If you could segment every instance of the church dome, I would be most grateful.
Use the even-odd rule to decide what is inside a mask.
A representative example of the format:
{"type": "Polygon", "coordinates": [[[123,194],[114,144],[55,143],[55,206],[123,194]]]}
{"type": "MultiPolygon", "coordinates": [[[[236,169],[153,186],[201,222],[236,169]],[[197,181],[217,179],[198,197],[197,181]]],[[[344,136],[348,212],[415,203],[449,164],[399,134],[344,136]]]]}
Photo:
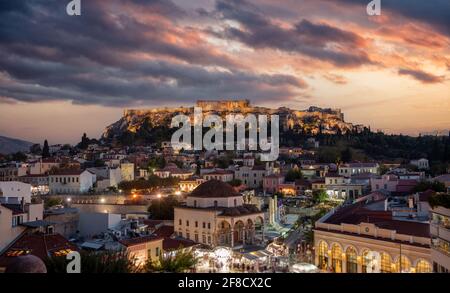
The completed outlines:
{"type": "Polygon", "coordinates": [[[227,183],[217,180],[210,180],[201,184],[195,189],[191,192],[190,197],[215,198],[226,197],[233,197],[242,196],[237,192],[236,192],[232,186],[227,183]]]}

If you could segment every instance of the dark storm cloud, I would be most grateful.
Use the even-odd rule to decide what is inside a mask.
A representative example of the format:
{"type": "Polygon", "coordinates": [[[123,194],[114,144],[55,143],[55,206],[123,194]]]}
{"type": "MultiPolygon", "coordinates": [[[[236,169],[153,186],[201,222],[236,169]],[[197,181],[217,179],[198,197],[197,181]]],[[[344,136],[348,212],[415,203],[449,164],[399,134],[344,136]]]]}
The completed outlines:
{"type": "Polygon", "coordinates": [[[177,24],[177,20],[184,17],[186,13],[169,0],[117,0],[109,1],[91,0],[82,2],[82,17],[68,17],[65,12],[67,1],[45,0],[0,2],[0,98],[31,102],[36,102],[44,100],[71,100],[75,103],[121,106],[191,101],[196,99],[242,97],[258,100],[289,99],[298,97],[298,91],[306,87],[305,82],[297,77],[279,74],[258,74],[243,68],[228,56],[208,46],[196,32],[177,24]],[[141,14],[136,18],[135,12],[141,14]]]}
{"type": "MultiPolygon", "coordinates": [[[[390,11],[410,19],[421,21],[430,25],[440,32],[450,37],[450,0],[382,0],[382,10],[390,11]]],[[[364,8],[370,1],[368,0],[321,0],[336,3],[340,3],[354,5],[364,8]]]]}
{"type": "Polygon", "coordinates": [[[372,62],[367,54],[358,47],[364,46],[364,40],[355,33],[320,23],[313,23],[307,20],[303,20],[299,22],[292,28],[284,28],[274,23],[261,12],[258,9],[258,7],[248,2],[239,0],[218,0],[216,6],[216,13],[220,14],[222,18],[237,21],[243,28],[229,27],[222,32],[215,35],[237,40],[251,47],[258,48],[269,48],[294,53],[298,53],[322,61],[328,62],[341,67],[354,67],[366,64],[371,64],[372,62]],[[328,46],[331,44],[335,46],[328,46]]]}
{"type": "Polygon", "coordinates": [[[399,69],[398,72],[399,75],[406,75],[410,76],[419,81],[423,83],[429,84],[432,83],[439,83],[443,82],[445,78],[442,76],[436,76],[425,72],[420,70],[406,69],[399,69]]]}

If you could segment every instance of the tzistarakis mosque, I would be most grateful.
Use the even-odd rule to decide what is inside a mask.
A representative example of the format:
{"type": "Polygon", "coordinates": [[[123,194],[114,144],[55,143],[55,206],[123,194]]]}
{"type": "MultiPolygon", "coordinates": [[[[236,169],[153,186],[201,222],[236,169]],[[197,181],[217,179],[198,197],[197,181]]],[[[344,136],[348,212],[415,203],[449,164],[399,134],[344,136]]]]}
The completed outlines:
{"type": "Polygon", "coordinates": [[[184,206],[176,207],[174,211],[174,231],[181,237],[200,243],[214,247],[219,246],[229,247],[235,249],[241,248],[246,245],[258,244],[262,242],[264,237],[264,215],[256,206],[248,204],[244,204],[244,200],[242,195],[234,190],[232,186],[227,183],[216,180],[211,180],[201,184],[187,196],[187,200],[184,206]]]}

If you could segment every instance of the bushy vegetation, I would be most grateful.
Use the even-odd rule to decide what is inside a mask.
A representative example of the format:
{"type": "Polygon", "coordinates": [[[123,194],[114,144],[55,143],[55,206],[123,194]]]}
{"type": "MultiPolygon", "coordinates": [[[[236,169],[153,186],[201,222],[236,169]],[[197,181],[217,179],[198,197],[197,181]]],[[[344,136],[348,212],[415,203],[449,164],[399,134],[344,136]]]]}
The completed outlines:
{"type": "Polygon", "coordinates": [[[199,260],[195,256],[192,251],[184,250],[180,248],[172,254],[161,255],[158,261],[154,261],[150,260],[146,263],[145,267],[145,271],[150,272],[165,272],[180,273],[187,272],[195,267],[199,260]]]}
{"type": "MultiPolygon", "coordinates": [[[[81,273],[136,273],[143,270],[136,265],[136,259],[132,257],[125,251],[113,252],[109,251],[103,252],[96,252],[80,251],[81,259],[81,273]]],[[[66,256],[50,256],[45,261],[48,273],[66,273],[69,260],[66,260],[66,256]]]]}
{"type": "Polygon", "coordinates": [[[421,181],[415,186],[414,191],[415,192],[423,192],[428,190],[432,190],[436,192],[445,192],[446,190],[446,188],[444,184],[438,181],[431,181],[433,182],[427,181],[421,181]]]}
{"type": "Polygon", "coordinates": [[[152,219],[161,220],[173,220],[174,218],[174,207],[179,205],[180,203],[176,197],[172,195],[167,196],[169,197],[160,198],[152,200],[148,210],[152,219]]]}
{"type": "Polygon", "coordinates": [[[47,209],[48,209],[54,206],[63,204],[63,203],[62,199],[58,198],[49,198],[44,201],[44,208],[47,209]]]}
{"type": "Polygon", "coordinates": [[[429,199],[429,203],[432,208],[434,208],[440,206],[446,208],[450,208],[450,195],[445,193],[439,193],[432,195],[429,199]]]}
{"type": "Polygon", "coordinates": [[[152,190],[158,188],[165,187],[169,187],[178,185],[180,179],[172,177],[166,178],[161,178],[155,175],[150,175],[147,180],[142,178],[132,181],[124,181],[119,183],[118,187],[126,192],[130,192],[132,190],[152,190]]]}
{"type": "Polygon", "coordinates": [[[292,169],[288,171],[285,176],[285,181],[288,182],[293,182],[298,179],[302,179],[302,177],[303,177],[300,169],[292,169]]]}
{"type": "Polygon", "coordinates": [[[327,201],[329,197],[328,196],[325,190],[315,190],[314,189],[312,198],[315,204],[320,203],[327,201]]]}

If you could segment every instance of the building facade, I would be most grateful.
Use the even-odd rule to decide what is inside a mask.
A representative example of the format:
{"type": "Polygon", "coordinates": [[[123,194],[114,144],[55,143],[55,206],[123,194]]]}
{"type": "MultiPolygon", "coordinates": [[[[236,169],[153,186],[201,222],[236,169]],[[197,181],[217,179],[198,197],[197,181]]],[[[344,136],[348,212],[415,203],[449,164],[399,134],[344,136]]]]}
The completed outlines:
{"type": "Polygon", "coordinates": [[[336,211],[332,211],[316,222],[314,230],[315,264],[320,269],[340,273],[386,273],[409,272],[425,273],[432,272],[428,223],[394,220],[390,211],[375,211],[365,207],[363,202],[341,208],[336,211]]]}
{"type": "Polygon", "coordinates": [[[186,206],[175,207],[174,226],[174,231],[180,237],[211,246],[224,246],[234,248],[240,248],[246,245],[256,244],[259,241],[263,241],[263,237],[264,214],[257,208],[253,205],[248,204],[244,204],[243,196],[235,191],[229,184],[216,180],[211,180],[201,184],[187,198],[186,206]]]}
{"type": "Polygon", "coordinates": [[[431,256],[433,267],[434,272],[445,273],[450,273],[450,209],[442,206],[437,206],[430,210],[431,215],[431,219],[430,232],[432,241],[431,252],[431,256]]]}

